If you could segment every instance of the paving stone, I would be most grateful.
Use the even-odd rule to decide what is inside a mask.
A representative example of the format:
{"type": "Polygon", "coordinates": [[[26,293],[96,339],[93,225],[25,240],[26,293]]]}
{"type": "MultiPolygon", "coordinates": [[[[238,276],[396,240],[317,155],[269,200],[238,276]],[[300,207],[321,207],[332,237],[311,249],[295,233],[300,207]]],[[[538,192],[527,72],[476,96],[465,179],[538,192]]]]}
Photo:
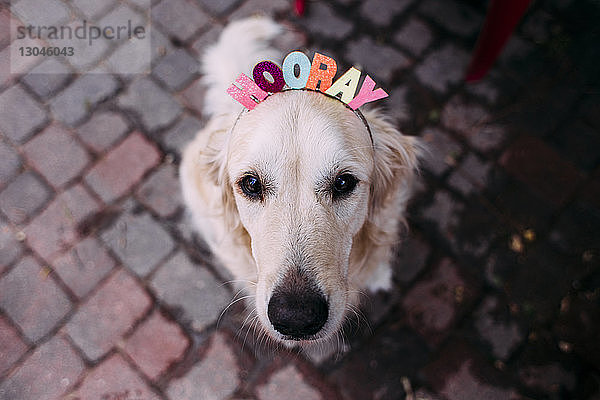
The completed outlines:
{"type": "Polygon", "coordinates": [[[53,124],[36,136],[22,147],[24,154],[28,161],[40,174],[44,176],[49,183],[55,187],[60,187],[79,175],[91,159],[83,147],[61,126],[57,124],[53,124]],[[68,157],[63,156],[68,153],[68,157]]]}
{"type": "Polygon", "coordinates": [[[148,78],[140,78],[135,81],[128,87],[127,91],[119,96],[118,102],[121,107],[130,109],[139,115],[145,127],[151,132],[164,127],[173,122],[182,111],[181,106],[173,100],[171,96],[148,78]]]}
{"type": "MultiPolygon", "coordinates": [[[[228,15],[230,21],[241,19],[257,15],[273,16],[285,13],[291,13],[290,9],[292,5],[288,1],[282,0],[255,0],[243,2],[241,6],[228,15]]],[[[299,49],[302,46],[298,46],[299,49]]]]}
{"type": "Polygon", "coordinates": [[[453,1],[438,2],[433,0],[426,0],[421,2],[419,10],[424,14],[449,31],[460,36],[471,36],[475,34],[479,31],[484,19],[482,15],[477,12],[466,4],[453,1]]]}
{"type": "Polygon", "coordinates": [[[435,390],[449,400],[479,399],[500,400],[519,398],[515,390],[510,386],[505,377],[492,367],[487,364],[483,358],[462,342],[452,342],[446,348],[439,358],[425,369],[425,374],[435,390]]]}
{"type": "Polygon", "coordinates": [[[417,282],[408,292],[402,302],[402,306],[407,315],[410,326],[425,338],[432,347],[437,346],[448,334],[451,328],[463,312],[464,308],[474,301],[478,294],[478,288],[474,281],[467,277],[448,259],[443,259],[427,277],[417,282]]]}
{"type": "Polygon", "coordinates": [[[175,400],[186,400],[207,399],[224,400],[229,398],[236,389],[240,382],[239,374],[240,370],[237,360],[230,346],[226,341],[222,334],[215,334],[212,338],[208,349],[203,359],[196,365],[186,375],[181,378],[172,380],[166,391],[170,399],[175,400]],[[204,382],[200,386],[197,382],[204,382]],[[220,372],[215,375],[215,371],[220,372]]]}
{"type": "Polygon", "coordinates": [[[186,41],[190,38],[203,27],[209,25],[210,21],[208,15],[201,11],[196,2],[191,0],[174,0],[170,1],[163,1],[152,8],[152,20],[162,27],[164,32],[182,41],[186,41]]]}
{"type": "Polygon", "coordinates": [[[581,260],[586,253],[595,252],[591,249],[598,248],[597,241],[600,234],[600,216],[597,211],[581,202],[577,202],[564,210],[556,222],[555,222],[550,235],[550,241],[563,253],[575,256],[581,260]]]}
{"type": "Polygon", "coordinates": [[[486,186],[488,174],[491,168],[490,164],[482,161],[482,160],[473,154],[468,154],[457,169],[451,175],[448,180],[449,185],[458,190],[464,195],[467,196],[474,193],[479,193],[486,186]]]}
{"type": "Polygon", "coordinates": [[[21,81],[33,91],[41,98],[46,100],[54,95],[69,79],[72,70],[64,64],[55,58],[50,57],[29,71],[29,73],[23,77],[21,81]]]}
{"type": "Polygon", "coordinates": [[[85,369],[83,362],[69,345],[65,339],[60,336],[56,336],[42,345],[31,354],[19,368],[0,384],[0,392],[5,399],[18,400],[51,400],[59,398],[76,382],[85,369]]]}
{"type": "Polygon", "coordinates": [[[0,53],[0,85],[7,86],[12,84],[18,79],[20,75],[25,74],[33,67],[43,60],[39,57],[21,56],[19,49],[22,47],[39,47],[44,46],[44,43],[38,39],[32,39],[27,36],[25,38],[21,39],[16,38],[16,27],[23,25],[19,22],[14,22],[15,26],[12,45],[4,48],[0,53]]]}
{"type": "Polygon", "coordinates": [[[416,67],[415,72],[419,80],[425,85],[440,93],[445,94],[452,88],[462,81],[469,61],[469,53],[453,44],[447,44],[442,47],[433,51],[416,67]]]}
{"type": "Polygon", "coordinates": [[[0,357],[0,376],[2,376],[20,357],[24,355],[28,348],[27,344],[20,338],[16,330],[5,318],[0,316],[0,354],[3,357],[0,357]]]}
{"type": "Polygon", "coordinates": [[[85,297],[96,285],[101,280],[115,267],[115,262],[105,249],[101,245],[99,241],[93,237],[88,237],[75,245],[71,250],[53,261],[54,270],[58,273],[62,281],[80,298],[85,297]]]}
{"type": "Polygon", "coordinates": [[[136,321],[142,317],[150,308],[152,300],[140,285],[129,275],[123,271],[118,271],[93,294],[78,310],[66,326],[66,331],[75,343],[90,361],[96,360],[104,355],[116,344],[121,340],[122,335],[126,333],[136,321]]]}
{"type": "Polygon", "coordinates": [[[18,241],[16,237],[16,231],[1,218],[0,219],[0,274],[2,274],[6,268],[21,256],[23,249],[22,243],[18,241]]]}
{"type": "Polygon", "coordinates": [[[292,400],[293,399],[319,400],[323,399],[321,394],[305,381],[303,377],[296,367],[292,365],[289,365],[275,372],[264,385],[260,386],[256,389],[258,395],[258,399],[263,400],[271,400],[283,398],[292,400]]]}
{"type": "Polygon", "coordinates": [[[170,90],[178,90],[182,88],[194,78],[199,72],[199,64],[196,59],[189,55],[189,53],[183,49],[177,49],[176,51],[164,57],[153,69],[153,75],[167,86],[170,90]]]}
{"type": "Polygon", "coordinates": [[[129,191],[132,187],[136,185],[146,172],[158,164],[161,155],[154,145],[138,132],[133,132],[122,142],[97,163],[85,176],[85,181],[105,202],[109,203],[122,196],[129,191]]]}
{"type": "Polygon", "coordinates": [[[405,68],[410,64],[410,60],[400,52],[391,47],[384,45],[380,45],[375,42],[369,37],[364,36],[359,39],[348,44],[347,49],[347,59],[363,71],[368,71],[369,75],[378,77],[389,83],[395,72],[405,68]]]}
{"type": "Polygon", "coordinates": [[[85,16],[93,20],[94,20],[106,13],[110,9],[114,7],[116,0],[109,0],[100,2],[93,0],[72,0],[72,4],[76,6],[85,16]]]}
{"type": "Polygon", "coordinates": [[[433,38],[431,30],[426,24],[416,17],[412,17],[394,36],[394,40],[415,55],[418,56],[422,55],[431,43],[433,38]]]}
{"type": "Polygon", "coordinates": [[[156,222],[147,214],[136,215],[124,214],[113,224],[113,226],[101,234],[102,239],[113,251],[122,262],[126,266],[139,276],[144,277],[151,273],[154,269],[175,247],[175,243],[168,233],[156,222]]]}
{"type": "MultiPolygon", "coordinates": [[[[124,3],[121,3],[111,9],[109,13],[102,17],[98,23],[99,26],[111,26],[115,27],[120,26],[128,26],[130,23],[132,27],[142,26],[146,26],[146,20],[145,16],[140,14],[124,3]]],[[[111,42],[125,41],[128,40],[128,36],[124,35],[119,38],[112,39],[111,42]]]]}
{"type": "Polygon", "coordinates": [[[359,348],[351,352],[337,370],[333,372],[332,377],[339,387],[344,399],[374,399],[389,400],[401,398],[406,398],[401,377],[413,376],[427,361],[429,352],[427,346],[419,336],[401,323],[393,321],[393,323],[379,328],[376,334],[359,348]]]}
{"type": "Polygon", "coordinates": [[[44,211],[30,222],[25,228],[26,240],[30,247],[47,260],[51,259],[58,251],[64,250],[77,240],[79,234],[76,227],[86,218],[98,210],[100,204],[80,185],[75,185],[57,196],[44,211]]]}
{"type": "Polygon", "coordinates": [[[438,191],[434,196],[434,200],[432,204],[422,209],[422,215],[427,219],[436,223],[439,231],[443,236],[453,238],[455,230],[459,223],[460,219],[460,215],[465,208],[464,204],[456,201],[450,194],[444,191],[438,191]]]}
{"type": "Polygon", "coordinates": [[[136,194],[141,203],[152,209],[155,213],[164,218],[172,216],[179,208],[183,202],[180,191],[181,191],[177,175],[177,170],[175,166],[171,164],[166,164],[148,177],[138,190],[136,194]]]}
{"type": "Polygon", "coordinates": [[[519,378],[526,386],[547,393],[553,393],[558,395],[562,387],[563,389],[571,392],[575,389],[576,381],[576,377],[573,371],[567,371],[558,363],[556,362],[551,364],[538,366],[536,365],[524,366],[519,369],[519,378]]]}
{"type": "Polygon", "coordinates": [[[0,186],[2,186],[10,180],[17,173],[20,168],[22,163],[22,159],[14,149],[9,144],[2,140],[0,140],[0,186]]]}
{"type": "Polygon", "coordinates": [[[413,0],[404,0],[391,2],[384,0],[369,0],[361,3],[361,14],[379,26],[386,26],[398,15],[407,9],[413,2],[413,0]]]}
{"type": "Polygon", "coordinates": [[[129,130],[128,123],[124,117],[119,113],[109,111],[104,112],[95,113],[90,120],[79,127],[76,132],[81,140],[96,152],[100,153],[110,147],[120,139],[129,130]]]}
{"type": "Polygon", "coordinates": [[[569,158],[569,160],[582,170],[591,172],[600,164],[600,155],[598,151],[600,147],[600,136],[599,131],[592,127],[582,120],[576,120],[558,131],[552,136],[552,143],[557,150],[564,156],[569,158]]]}
{"type": "Polygon", "coordinates": [[[64,90],[50,101],[50,105],[53,115],[59,120],[69,125],[74,125],[84,119],[95,106],[115,93],[119,85],[115,78],[108,74],[92,73],[82,75],[64,90]]]}
{"type": "Polygon", "coordinates": [[[0,208],[4,214],[8,217],[12,223],[19,224],[36,215],[51,197],[52,193],[50,189],[32,171],[27,171],[22,173],[5,188],[0,194],[0,208]]]}
{"type": "Polygon", "coordinates": [[[317,2],[307,7],[307,13],[302,22],[308,31],[317,37],[323,36],[339,40],[346,38],[353,29],[353,25],[349,20],[342,18],[325,2],[317,2]]]}
{"type": "Polygon", "coordinates": [[[148,320],[143,323],[127,341],[124,346],[124,349],[146,376],[155,381],[165,372],[170,365],[181,359],[189,345],[189,341],[177,324],[166,319],[156,311],[148,320]]]}
{"type": "Polygon", "coordinates": [[[203,124],[197,119],[191,116],[186,115],[173,127],[165,134],[162,140],[165,146],[178,152],[181,153],[185,146],[193,139],[203,126],[203,124]]]}
{"type": "Polygon", "coordinates": [[[135,78],[139,74],[149,74],[151,71],[152,63],[164,56],[172,51],[173,46],[167,38],[157,29],[152,29],[148,31],[150,32],[149,43],[145,39],[141,40],[129,40],[119,46],[108,58],[105,62],[109,69],[119,74],[125,79],[135,78]]]}
{"type": "Polygon", "coordinates": [[[16,2],[11,3],[11,9],[14,14],[18,16],[21,21],[26,25],[41,26],[55,26],[69,19],[70,11],[68,7],[64,3],[59,0],[47,0],[44,8],[39,7],[39,2],[35,0],[20,0],[16,2]]]}
{"type": "MultiPolygon", "coordinates": [[[[89,71],[96,75],[97,70],[95,69],[109,51],[111,46],[111,41],[103,38],[94,40],[92,45],[90,45],[89,39],[82,39],[74,34],[72,37],[66,35],[62,37],[54,38],[48,38],[47,41],[52,45],[60,48],[69,47],[73,47],[73,55],[66,57],[69,64],[77,70],[81,75],[89,71]]],[[[78,19],[67,24],[73,32],[82,27],[85,20],[78,19]]]]}
{"type": "Polygon", "coordinates": [[[42,107],[29,95],[19,86],[15,85],[0,94],[0,129],[7,137],[16,142],[21,143],[25,141],[39,127],[46,122],[46,113],[42,107]]]}
{"type": "Polygon", "coordinates": [[[426,263],[431,252],[431,247],[426,241],[419,237],[415,236],[411,233],[407,239],[399,246],[396,257],[394,257],[392,266],[394,273],[394,278],[402,283],[407,284],[413,280],[426,266],[426,263]]]}
{"type": "Polygon", "coordinates": [[[0,49],[2,49],[6,46],[11,42],[11,21],[12,17],[9,8],[3,8],[0,12],[0,49]]]}
{"type": "Polygon", "coordinates": [[[526,184],[542,196],[556,205],[560,205],[566,202],[581,181],[582,175],[574,166],[562,158],[559,154],[538,138],[523,136],[515,141],[504,153],[499,162],[507,171],[526,184]]]}
{"type": "Polygon", "coordinates": [[[406,86],[399,86],[388,91],[389,96],[384,103],[385,108],[390,116],[397,120],[402,128],[402,125],[407,124],[412,119],[411,108],[411,103],[409,99],[409,88],[406,86]]]}
{"type": "Polygon", "coordinates": [[[494,118],[486,109],[477,104],[469,104],[457,95],[447,103],[442,112],[441,121],[444,126],[457,132],[462,136],[465,137],[474,148],[483,152],[487,152],[497,149],[506,139],[507,134],[505,128],[497,124],[492,122],[494,118]]]}
{"type": "Polygon", "coordinates": [[[157,271],[152,280],[151,285],[159,298],[171,307],[176,307],[183,311],[183,317],[192,323],[193,328],[199,331],[216,322],[221,312],[228,304],[232,298],[226,288],[217,281],[208,270],[191,262],[185,254],[181,251],[176,254],[157,271]]]}
{"type": "Polygon", "coordinates": [[[483,302],[475,314],[475,326],[481,337],[491,346],[494,357],[501,360],[507,360],[511,355],[519,344],[523,341],[524,337],[515,321],[508,320],[508,309],[507,305],[503,310],[498,310],[500,304],[497,298],[488,296],[483,302]]]}
{"type": "Polygon", "coordinates": [[[103,362],[92,369],[87,375],[78,389],[70,395],[66,398],[92,400],[138,400],[160,400],[160,398],[128,364],[119,354],[114,354],[103,362]]]}
{"type": "Polygon", "coordinates": [[[462,148],[461,144],[452,138],[449,134],[438,128],[429,127],[424,129],[422,136],[428,150],[424,157],[424,168],[436,175],[439,176],[447,172],[450,167],[454,167],[457,162],[457,158],[462,154],[462,148]]]}
{"type": "MultiPolygon", "coordinates": [[[[218,41],[219,37],[223,30],[223,25],[216,23],[210,25],[211,26],[209,30],[201,34],[193,43],[191,47],[196,53],[199,59],[203,55],[206,48],[211,45],[218,41]]],[[[254,11],[257,11],[253,4],[253,2],[245,2],[241,8],[248,6],[254,11]]],[[[229,19],[233,21],[237,19],[233,14],[229,19]]],[[[253,16],[255,12],[251,12],[247,17],[253,16]]],[[[234,14],[238,12],[236,11],[234,14]]]]}
{"type": "Polygon", "coordinates": [[[198,2],[201,6],[203,8],[213,15],[223,15],[230,11],[238,5],[242,0],[198,0],[198,2]]]}
{"type": "Polygon", "coordinates": [[[182,103],[187,107],[195,111],[199,114],[201,114],[203,110],[204,100],[206,89],[204,85],[202,84],[201,79],[196,79],[193,83],[189,85],[186,89],[181,92],[180,97],[182,99],[182,103]]]}
{"type": "Polygon", "coordinates": [[[0,306],[20,328],[27,338],[32,341],[37,341],[50,332],[71,309],[71,303],[65,294],[49,275],[50,271],[46,271],[36,260],[30,257],[25,257],[13,269],[0,279],[0,306]]]}

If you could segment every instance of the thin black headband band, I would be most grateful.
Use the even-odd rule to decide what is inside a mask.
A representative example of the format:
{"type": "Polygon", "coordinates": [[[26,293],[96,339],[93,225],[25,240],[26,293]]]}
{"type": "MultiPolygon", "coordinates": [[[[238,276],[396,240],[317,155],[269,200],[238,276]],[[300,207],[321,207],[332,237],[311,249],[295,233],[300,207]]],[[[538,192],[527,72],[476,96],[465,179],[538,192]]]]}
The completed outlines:
{"type": "MultiPolygon", "coordinates": [[[[337,97],[317,90],[308,88],[295,89],[287,88],[280,91],[281,92],[290,91],[307,91],[319,93],[328,97],[336,100],[343,104],[346,108],[350,110],[362,121],[366,128],[370,138],[373,148],[374,144],[372,133],[369,125],[366,119],[362,113],[359,109],[353,109],[346,104],[337,97]]],[[[230,132],[232,132],[242,115],[249,110],[243,108],[236,119],[232,127],[230,132]]],[[[274,92],[276,93],[269,93],[265,99],[275,94],[280,92],[274,92]]]]}

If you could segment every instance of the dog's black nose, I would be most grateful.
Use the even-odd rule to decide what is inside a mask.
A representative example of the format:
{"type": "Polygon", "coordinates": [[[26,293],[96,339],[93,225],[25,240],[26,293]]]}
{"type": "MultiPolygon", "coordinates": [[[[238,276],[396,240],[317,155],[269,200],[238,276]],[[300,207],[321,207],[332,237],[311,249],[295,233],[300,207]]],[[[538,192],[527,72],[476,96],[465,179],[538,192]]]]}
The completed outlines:
{"type": "Polygon", "coordinates": [[[284,335],[289,336],[294,339],[301,339],[318,333],[325,324],[328,318],[328,304],[324,296],[317,292],[311,290],[307,292],[275,292],[271,298],[268,305],[268,317],[276,331],[284,335]]]}

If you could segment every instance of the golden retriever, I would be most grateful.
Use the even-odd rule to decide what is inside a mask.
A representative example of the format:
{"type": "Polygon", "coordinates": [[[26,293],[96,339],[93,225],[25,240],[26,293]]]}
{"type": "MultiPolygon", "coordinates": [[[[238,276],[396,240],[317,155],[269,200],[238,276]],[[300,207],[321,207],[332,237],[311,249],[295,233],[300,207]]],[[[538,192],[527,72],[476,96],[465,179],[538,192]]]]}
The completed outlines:
{"type": "Polygon", "coordinates": [[[322,343],[336,337],[348,311],[358,304],[359,292],[391,288],[390,260],[417,166],[420,146],[415,138],[403,136],[380,111],[373,109],[363,111],[365,121],[338,100],[313,91],[289,90],[272,95],[248,112],[239,112],[242,108],[225,92],[240,72],[248,72],[255,63],[262,60],[281,61],[282,55],[268,44],[283,28],[267,18],[253,18],[235,22],[226,27],[217,43],[208,49],[203,57],[203,79],[207,88],[204,111],[210,118],[206,126],[185,149],[180,168],[180,178],[185,202],[191,213],[194,224],[220,262],[247,293],[248,302],[264,332],[276,341],[289,346],[322,343]]]}

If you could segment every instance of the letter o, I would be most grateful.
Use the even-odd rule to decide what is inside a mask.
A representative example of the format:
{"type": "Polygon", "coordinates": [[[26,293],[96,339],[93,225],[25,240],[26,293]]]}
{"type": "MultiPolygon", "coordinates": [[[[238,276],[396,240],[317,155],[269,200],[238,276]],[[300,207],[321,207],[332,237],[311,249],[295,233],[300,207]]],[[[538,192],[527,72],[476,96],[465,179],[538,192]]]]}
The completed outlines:
{"type": "Polygon", "coordinates": [[[299,51],[295,51],[288,54],[284,60],[282,67],[285,82],[291,89],[301,89],[305,87],[308,80],[311,68],[311,62],[305,54],[299,51]],[[299,67],[299,74],[297,77],[294,70],[297,64],[299,67]]]}
{"type": "Polygon", "coordinates": [[[257,64],[256,64],[253,70],[253,77],[256,84],[262,89],[267,92],[275,93],[280,91],[284,88],[285,83],[282,71],[276,64],[270,61],[263,61],[257,64]],[[265,72],[268,72],[273,78],[273,82],[269,82],[264,75],[265,72]]]}

